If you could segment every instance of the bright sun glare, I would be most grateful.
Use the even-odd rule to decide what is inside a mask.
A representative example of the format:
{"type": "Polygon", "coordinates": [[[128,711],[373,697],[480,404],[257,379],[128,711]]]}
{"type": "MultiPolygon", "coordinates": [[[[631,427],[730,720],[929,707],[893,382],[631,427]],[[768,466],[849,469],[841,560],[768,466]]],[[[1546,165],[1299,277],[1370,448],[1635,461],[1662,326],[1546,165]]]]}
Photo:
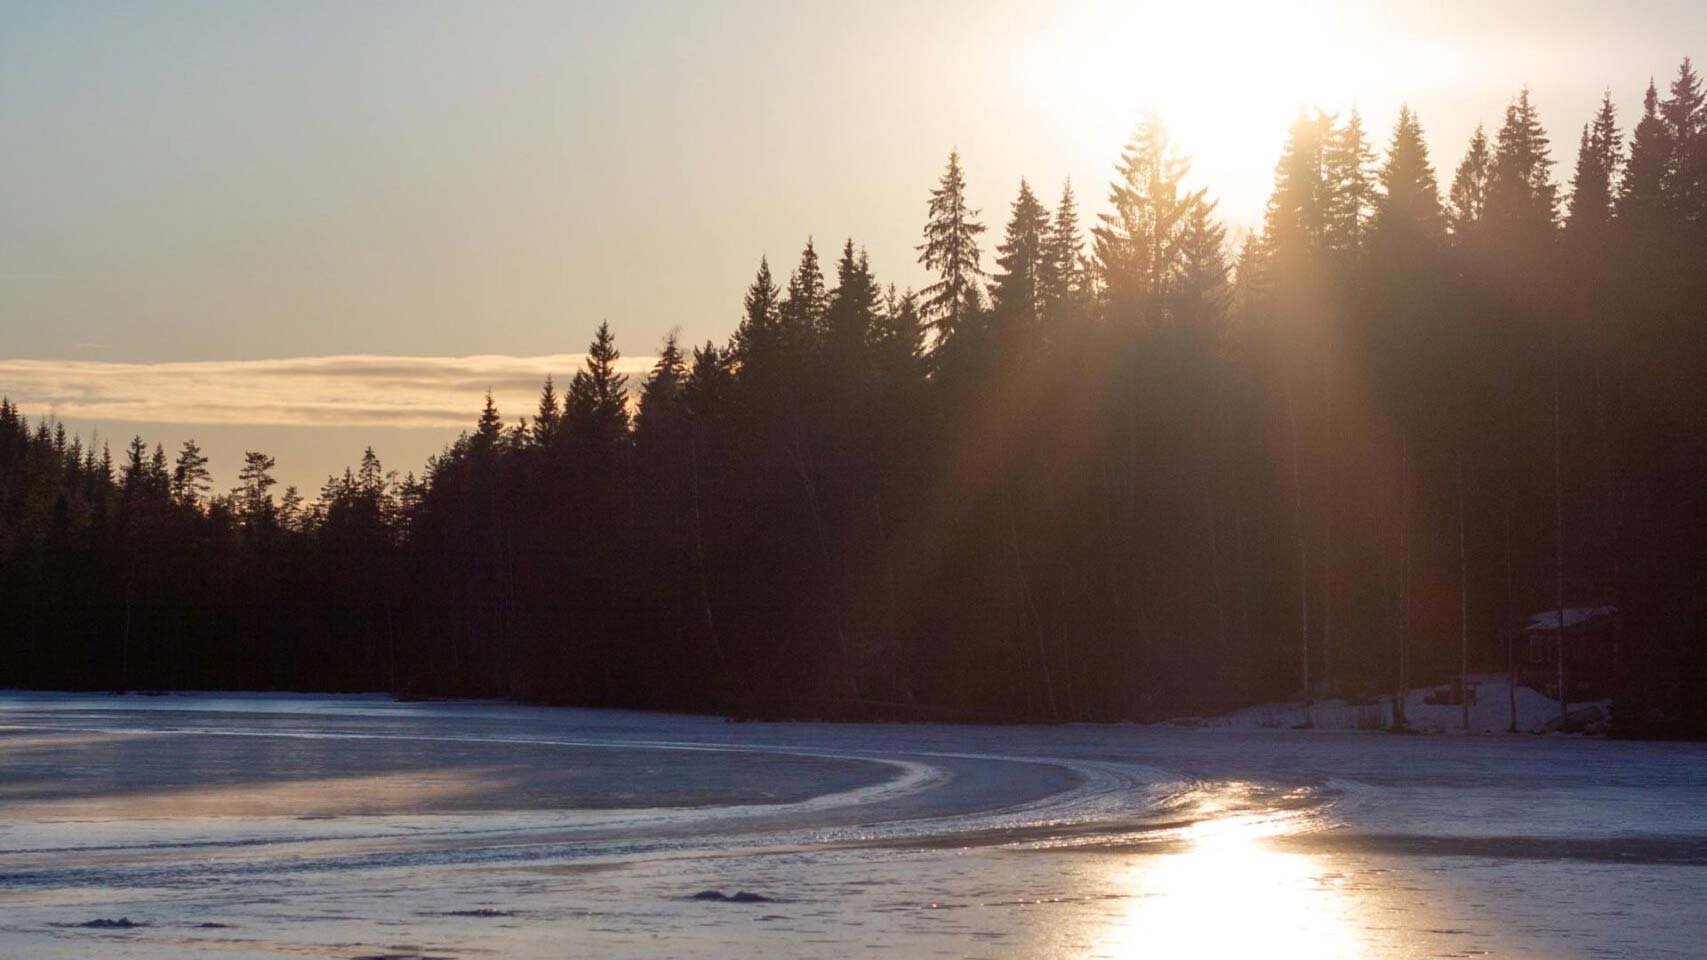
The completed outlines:
{"type": "Polygon", "coordinates": [[[1054,104],[1067,105],[1074,115],[1062,120],[1089,131],[1129,130],[1143,110],[1158,109],[1177,146],[1193,159],[1196,184],[1208,185],[1238,211],[1259,205],[1288,126],[1300,109],[1319,106],[1333,114],[1352,105],[1349,91],[1402,90],[1420,80],[1429,51],[1385,33],[1397,28],[1377,24],[1370,12],[1332,0],[1280,3],[1257,0],[1209,0],[1199,3],[1110,3],[1103,9],[1060,16],[1042,36],[1026,44],[1016,80],[1054,104]]]}
{"type": "Polygon", "coordinates": [[[1273,960],[1350,960],[1361,955],[1349,921],[1350,905],[1337,886],[1339,878],[1326,863],[1313,855],[1275,850],[1264,841],[1280,829],[1271,818],[1236,816],[1201,822],[1186,832],[1190,845],[1183,853],[1166,855],[1127,867],[1123,882],[1131,891],[1131,909],[1091,955],[1118,958],[1165,957],[1261,957],[1273,960]]]}

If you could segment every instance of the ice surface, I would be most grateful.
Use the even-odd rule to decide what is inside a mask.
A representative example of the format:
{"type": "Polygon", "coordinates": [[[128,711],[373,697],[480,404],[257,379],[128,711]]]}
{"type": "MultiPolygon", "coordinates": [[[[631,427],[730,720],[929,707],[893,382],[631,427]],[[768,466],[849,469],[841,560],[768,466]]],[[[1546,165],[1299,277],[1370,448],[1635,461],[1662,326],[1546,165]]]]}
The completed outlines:
{"type": "Polygon", "coordinates": [[[1385,734],[1118,726],[988,727],[726,723],[708,718],[460,703],[401,704],[374,697],[173,696],[157,698],[0,694],[0,957],[731,957],[972,956],[997,957],[1695,957],[1707,935],[1707,748],[1553,736],[1394,737],[1385,734]]]}

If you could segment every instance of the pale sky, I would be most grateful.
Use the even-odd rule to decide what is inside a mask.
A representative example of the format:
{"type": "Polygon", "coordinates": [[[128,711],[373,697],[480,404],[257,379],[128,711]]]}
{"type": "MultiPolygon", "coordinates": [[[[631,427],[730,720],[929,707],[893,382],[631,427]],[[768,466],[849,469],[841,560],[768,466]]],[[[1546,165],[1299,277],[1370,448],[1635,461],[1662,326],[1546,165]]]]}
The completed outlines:
{"type": "Polygon", "coordinates": [[[880,279],[922,286],[914,251],[926,197],[950,148],[959,148],[993,247],[1021,175],[1051,202],[1071,176],[1087,217],[1100,210],[1114,159],[1141,111],[1155,105],[1234,225],[1257,223],[1287,124],[1302,104],[1339,112],[1355,104],[1382,145],[1401,101],[1419,111],[1445,181],[1478,121],[1495,127],[1507,102],[1527,82],[1550,132],[1564,181],[1579,129],[1609,85],[1629,130],[1650,73],[1664,84],[1686,52],[1707,58],[1707,3],[1672,0],[1449,3],[795,2],[640,4],[358,2],[56,3],[0,1],[0,393],[105,437],[205,438],[225,483],[248,438],[279,456],[281,477],[308,488],[358,455],[368,437],[392,466],[412,468],[474,415],[488,385],[511,417],[527,412],[527,385],[549,370],[564,379],[597,322],[609,320],[625,353],[643,357],[674,327],[689,341],[725,340],[761,253],[785,274],[809,234],[828,257],[848,235],[867,246],[880,279]]]}

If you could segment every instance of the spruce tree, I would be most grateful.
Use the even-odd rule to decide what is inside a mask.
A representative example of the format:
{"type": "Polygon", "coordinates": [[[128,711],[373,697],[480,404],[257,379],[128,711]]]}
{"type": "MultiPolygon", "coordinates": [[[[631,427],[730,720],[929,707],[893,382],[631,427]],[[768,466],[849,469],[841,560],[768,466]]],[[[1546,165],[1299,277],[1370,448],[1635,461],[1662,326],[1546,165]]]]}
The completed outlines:
{"type": "Polygon", "coordinates": [[[1325,245],[1330,251],[1343,254],[1355,253],[1363,247],[1376,200],[1374,160],[1358,111],[1353,108],[1345,123],[1329,131],[1322,150],[1322,164],[1326,190],[1324,199],[1323,222],[1325,245]]]}
{"type": "Polygon", "coordinates": [[[779,291],[773,280],[767,259],[762,258],[754,279],[745,295],[743,316],[731,340],[731,354],[743,364],[757,362],[761,364],[775,356],[780,347],[779,291]]]}
{"type": "Polygon", "coordinates": [[[1689,222],[1698,222],[1707,217],[1707,95],[1689,57],[1685,57],[1680,64],[1677,77],[1670,83],[1669,96],[1659,104],[1659,114],[1666,127],[1671,154],[1666,165],[1665,194],[1667,205],[1675,218],[1689,222]]]}
{"type": "Polygon", "coordinates": [[[816,345],[822,334],[829,301],[824,279],[813,241],[809,238],[802,252],[800,261],[790,278],[786,296],[779,305],[778,314],[781,336],[785,349],[798,353],[806,352],[816,345]]]}
{"type": "Polygon", "coordinates": [[[1171,311],[1179,322],[1200,328],[1198,332],[1203,333],[1224,315],[1231,299],[1231,265],[1227,257],[1225,227],[1213,217],[1216,202],[1206,201],[1195,204],[1182,232],[1180,277],[1175,308],[1171,311]]]}
{"type": "Polygon", "coordinates": [[[991,288],[992,306],[998,322],[1024,329],[1033,328],[1040,318],[1043,299],[1042,287],[1046,279],[1046,265],[1049,261],[1050,216],[1022,177],[1003,243],[997,246],[999,271],[991,288]]]}
{"type": "Polygon", "coordinates": [[[1673,153],[1671,135],[1666,123],[1659,114],[1659,99],[1655,84],[1651,79],[1644,96],[1642,117],[1634,129],[1629,157],[1624,169],[1615,209],[1620,221],[1639,230],[1647,230],[1662,222],[1667,207],[1668,169],[1673,153]]]}
{"type": "Polygon", "coordinates": [[[869,259],[864,249],[856,251],[851,238],[846,241],[836,269],[838,286],[830,294],[824,322],[824,343],[834,362],[843,367],[843,371],[857,360],[869,340],[880,304],[881,292],[870,268],[869,259]]]}
{"type": "Polygon", "coordinates": [[[1436,241],[1443,231],[1443,218],[1437,182],[1419,121],[1408,105],[1402,107],[1388,146],[1387,155],[1378,177],[1379,185],[1371,226],[1372,244],[1393,249],[1409,248],[1409,240],[1436,241]]]}
{"type": "Polygon", "coordinates": [[[667,335],[657,360],[642,384],[635,420],[636,433],[640,436],[658,436],[664,433],[679,411],[687,373],[687,366],[675,332],[667,335]]]}
{"type": "Polygon", "coordinates": [[[561,401],[555,389],[552,376],[547,374],[542,389],[531,431],[531,441],[538,447],[549,447],[554,443],[559,433],[562,416],[561,401]]]}
{"type": "Polygon", "coordinates": [[[1111,212],[1100,215],[1101,225],[1093,230],[1096,262],[1111,310],[1124,320],[1158,319],[1172,285],[1177,281],[1181,238],[1193,208],[1203,201],[1204,190],[1185,192],[1182,185],[1191,165],[1174,147],[1158,114],[1151,112],[1141,121],[1122,152],[1109,198],[1111,212]]]}
{"type": "Polygon", "coordinates": [[[1063,184],[1062,194],[1050,227],[1040,277],[1040,293],[1045,314],[1057,318],[1064,308],[1081,299],[1085,292],[1084,242],[1080,229],[1076,201],[1070,180],[1063,184]]]}
{"type": "Polygon", "coordinates": [[[616,363],[620,356],[607,322],[601,322],[591,343],[582,369],[575,374],[568,392],[566,420],[572,435],[579,439],[602,444],[614,443],[626,436],[629,424],[627,405],[627,375],[616,372],[616,363]]]}
{"type": "Polygon", "coordinates": [[[1613,186],[1622,157],[1622,133],[1617,129],[1615,108],[1607,90],[1594,120],[1583,127],[1573,179],[1566,226],[1576,235],[1596,235],[1605,228],[1612,215],[1613,186]]]}
{"type": "Polygon", "coordinates": [[[1488,182],[1486,213],[1489,221],[1504,238],[1537,238],[1550,235],[1557,223],[1558,191],[1550,172],[1549,141],[1530,100],[1528,89],[1524,87],[1515,103],[1508,106],[1505,120],[1498,134],[1488,182]]]}
{"type": "Polygon", "coordinates": [[[965,183],[957,151],[951,151],[945,172],[930,195],[923,243],[916,248],[920,254],[918,262],[937,274],[938,279],[924,289],[922,307],[926,319],[935,327],[940,341],[948,341],[976,316],[981,307],[979,284],[983,274],[977,237],[986,229],[977,219],[978,211],[969,207],[965,195],[965,183]]]}
{"type": "Polygon", "coordinates": [[[1276,167],[1274,188],[1265,214],[1264,239],[1269,252],[1289,264],[1305,264],[1326,247],[1327,224],[1332,192],[1326,170],[1325,153],[1333,119],[1319,110],[1311,114],[1301,110],[1289,129],[1288,138],[1276,167]]]}
{"type": "Polygon", "coordinates": [[[1484,128],[1478,124],[1465,155],[1456,170],[1449,194],[1447,209],[1447,222],[1454,238],[1460,243],[1466,242],[1480,226],[1486,214],[1493,162],[1484,128]]]}

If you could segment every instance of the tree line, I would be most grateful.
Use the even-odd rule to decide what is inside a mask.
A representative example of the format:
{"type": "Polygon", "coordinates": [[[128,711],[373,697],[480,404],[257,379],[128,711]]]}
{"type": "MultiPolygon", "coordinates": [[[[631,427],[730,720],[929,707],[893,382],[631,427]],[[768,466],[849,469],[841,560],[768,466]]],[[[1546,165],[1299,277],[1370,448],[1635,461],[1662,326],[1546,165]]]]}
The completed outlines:
{"type": "Polygon", "coordinates": [[[135,438],[118,458],[0,401],[0,683],[30,687],[360,690],[794,717],[1043,720],[1159,719],[1281,696],[1365,698],[1507,664],[1514,631],[1532,612],[1576,605],[1617,605],[1617,724],[1627,734],[1681,735],[1704,732],[1707,526],[1707,106],[1688,59],[1627,132],[1608,93],[1581,132],[1566,187],[1527,89],[1444,177],[1410,108],[1377,138],[1356,113],[1301,112],[1289,132],[1262,227],[1235,244],[1159,119],[1145,116],[1121,153],[1103,212],[1085,221],[1070,183],[1049,204],[1022,180],[998,238],[988,236],[955,153],[929,196],[918,257],[935,281],[917,293],[881,283],[851,238],[824,263],[810,239],[784,278],[761,259],[727,343],[664,343],[648,376],[629,384],[606,325],[564,391],[547,378],[534,412],[506,421],[489,399],[476,424],[415,475],[389,473],[371,453],[308,499],[292,487],[276,495],[272,458],[249,452],[235,489],[213,494],[204,456],[192,441],[172,456],[135,438]]]}

